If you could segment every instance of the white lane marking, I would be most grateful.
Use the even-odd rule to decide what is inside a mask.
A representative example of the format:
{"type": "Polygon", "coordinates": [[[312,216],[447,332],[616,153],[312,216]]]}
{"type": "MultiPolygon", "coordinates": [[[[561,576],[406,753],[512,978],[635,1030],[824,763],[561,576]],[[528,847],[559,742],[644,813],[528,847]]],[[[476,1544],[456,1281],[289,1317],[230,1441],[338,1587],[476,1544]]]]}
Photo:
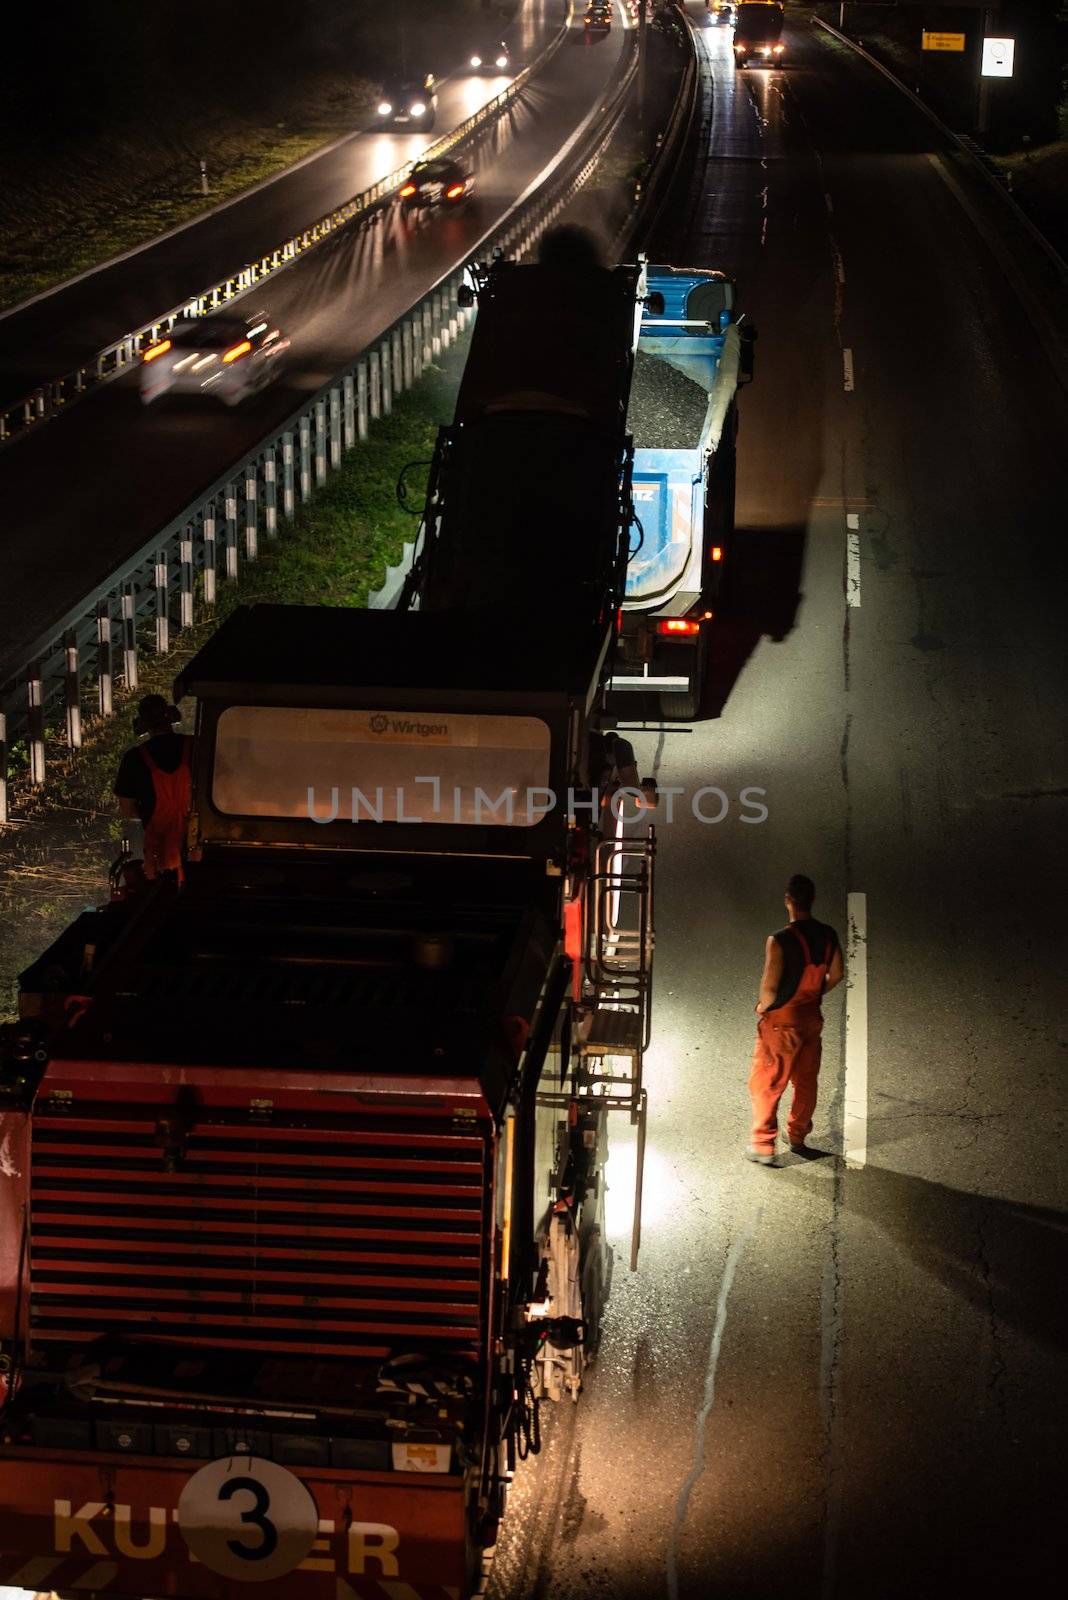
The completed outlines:
{"type": "Polygon", "coordinates": [[[736,1269],[748,1243],[759,1227],[763,1213],[763,1205],[759,1205],[741,1234],[733,1239],[729,1248],[719,1291],[708,1359],[702,1403],[696,1415],[692,1466],[678,1497],[674,1524],[666,1560],[666,1583],[669,1600],[678,1600],[678,1548],[691,1494],[705,1468],[705,1434],[715,1395],[715,1377],[726,1324],[727,1305],[736,1269]]]}
{"type": "Polygon", "coordinates": [[[860,547],[859,518],[857,514],[849,513],[846,518],[847,528],[847,561],[846,590],[847,604],[852,607],[859,607],[861,603],[860,578],[860,547]]]}
{"type": "Polygon", "coordinates": [[[845,347],[842,352],[843,363],[844,390],[851,393],[854,389],[853,357],[851,348],[845,347]]]}
{"type": "Polygon", "coordinates": [[[826,209],[829,214],[833,214],[833,210],[834,210],[832,198],[828,193],[824,193],[823,197],[826,209]]]}
{"type": "Polygon", "coordinates": [[[847,1167],[864,1168],[867,1159],[868,1071],[867,905],[865,893],[849,892],[847,898],[847,916],[848,926],[846,960],[847,999],[846,1004],[846,1057],[844,1103],[844,1154],[847,1167]]]}

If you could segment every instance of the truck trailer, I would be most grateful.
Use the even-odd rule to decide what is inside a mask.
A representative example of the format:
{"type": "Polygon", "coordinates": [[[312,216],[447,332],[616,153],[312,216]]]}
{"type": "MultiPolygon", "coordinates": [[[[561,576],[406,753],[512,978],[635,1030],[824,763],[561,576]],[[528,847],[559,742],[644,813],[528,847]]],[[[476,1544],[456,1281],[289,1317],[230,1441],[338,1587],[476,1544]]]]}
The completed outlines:
{"type": "Polygon", "coordinates": [[[499,607],[445,613],[246,606],[233,614],[178,677],[174,695],[196,700],[193,788],[183,883],[172,874],[78,918],[21,978],[20,1021],[4,1028],[0,1074],[0,1583],[41,1592],[228,1600],[237,1581],[271,1600],[342,1600],[391,1594],[464,1600],[478,1585],[483,1549],[494,1542],[515,1460],[536,1447],[539,1397],[576,1394],[597,1335],[610,1263],[603,1233],[605,1118],[618,1105],[644,1128],[641,1052],[649,1030],[652,838],[607,845],[573,796],[588,786],[587,721],[602,687],[613,627],[579,606],[559,609],[557,626],[499,607]]]}
{"type": "Polygon", "coordinates": [[[621,617],[621,636],[611,683],[614,704],[630,712],[635,693],[655,697],[663,718],[689,720],[699,714],[709,630],[728,570],[734,533],[736,392],[752,373],[749,330],[736,320],[734,283],[721,272],[650,264],[645,270],[643,310],[630,390],[627,423],[634,444],[631,491],[634,514],[621,617]]]}

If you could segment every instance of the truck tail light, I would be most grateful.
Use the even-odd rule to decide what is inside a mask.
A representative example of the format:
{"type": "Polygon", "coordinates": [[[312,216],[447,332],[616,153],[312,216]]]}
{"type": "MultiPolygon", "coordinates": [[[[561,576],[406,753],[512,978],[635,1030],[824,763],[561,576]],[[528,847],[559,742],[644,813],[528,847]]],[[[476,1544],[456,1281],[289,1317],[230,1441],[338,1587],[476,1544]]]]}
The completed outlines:
{"type": "Polygon", "coordinates": [[[463,195],[465,187],[464,183],[454,183],[447,188],[446,193],[446,198],[456,200],[463,195]]]}
{"type": "Polygon", "coordinates": [[[408,198],[415,195],[417,191],[417,186],[413,183],[407,183],[400,189],[399,193],[402,198],[408,198]]]}
{"type": "Polygon", "coordinates": [[[172,342],[169,338],[152,346],[143,353],[143,362],[150,362],[163,355],[172,348],[172,342]]]}
{"type": "Polygon", "coordinates": [[[723,559],[723,548],[719,545],[712,545],[710,552],[710,558],[713,563],[720,563],[723,559]]]}
{"type": "Polygon", "coordinates": [[[240,342],[225,352],[222,359],[225,364],[229,364],[235,361],[251,351],[252,347],[251,342],[247,339],[240,342]]]}
{"type": "Polygon", "coordinates": [[[691,638],[697,636],[700,631],[700,622],[687,618],[672,617],[658,620],[656,627],[658,635],[676,638],[691,638]]]}

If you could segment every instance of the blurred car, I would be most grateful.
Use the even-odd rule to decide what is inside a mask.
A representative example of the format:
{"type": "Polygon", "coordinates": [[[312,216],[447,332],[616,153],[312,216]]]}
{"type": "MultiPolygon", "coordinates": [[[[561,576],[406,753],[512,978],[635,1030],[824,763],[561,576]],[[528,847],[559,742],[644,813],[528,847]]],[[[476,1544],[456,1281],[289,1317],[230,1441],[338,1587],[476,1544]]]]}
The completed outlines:
{"type": "Polygon", "coordinates": [[[400,77],[385,82],[376,109],[376,125],[383,126],[421,128],[428,129],[434,127],[437,107],[436,80],[431,72],[420,76],[400,77]]]}
{"type": "Polygon", "coordinates": [[[510,68],[511,62],[510,51],[503,41],[485,40],[475,47],[469,57],[469,67],[474,71],[493,74],[507,72],[510,68]]]}
{"type": "Polygon", "coordinates": [[[587,34],[606,33],[610,31],[612,22],[612,6],[608,4],[591,4],[586,11],[584,18],[584,28],[587,34]]]}
{"type": "Polygon", "coordinates": [[[234,407],[272,382],[283,371],[291,342],[265,313],[245,315],[231,312],[177,322],[168,335],[142,351],[140,391],[143,404],[150,404],[171,393],[215,398],[234,407]]]}
{"type": "Polygon", "coordinates": [[[403,216],[419,211],[440,207],[448,209],[463,209],[470,203],[474,188],[474,178],[457,160],[450,158],[437,158],[417,163],[398,192],[403,216]]]}

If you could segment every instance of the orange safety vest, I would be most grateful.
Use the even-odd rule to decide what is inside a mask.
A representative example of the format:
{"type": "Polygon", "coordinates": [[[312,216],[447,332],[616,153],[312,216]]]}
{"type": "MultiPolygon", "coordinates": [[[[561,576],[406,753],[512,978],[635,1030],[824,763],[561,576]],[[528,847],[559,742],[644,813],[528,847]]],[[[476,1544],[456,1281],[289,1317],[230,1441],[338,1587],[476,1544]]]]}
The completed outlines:
{"type": "Polygon", "coordinates": [[[183,738],[181,758],[174,772],[168,773],[157,765],[146,746],[140,747],[140,752],[150,771],[155,799],[155,805],[150,819],[144,826],[144,869],[146,878],[153,879],[162,871],[177,871],[180,883],[184,878],[181,850],[185,826],[191,806],[191,768],[190,755],[191,741],[187,736],[183,738]]]}

